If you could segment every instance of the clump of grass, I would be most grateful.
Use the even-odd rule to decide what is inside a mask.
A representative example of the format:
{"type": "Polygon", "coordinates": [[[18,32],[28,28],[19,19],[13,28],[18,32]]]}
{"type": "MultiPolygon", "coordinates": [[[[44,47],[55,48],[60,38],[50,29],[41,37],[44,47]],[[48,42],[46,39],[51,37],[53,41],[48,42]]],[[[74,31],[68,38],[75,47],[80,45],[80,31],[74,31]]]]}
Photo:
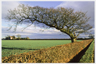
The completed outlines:
{"type": "Polygon", "coordinates": [[[92,41],[92,39],[90,40],[86,40],[79,42],[71,43],[63,45],[59,45],[57,46],[44,49],[36,50],[38,51],[32,51],[31,53],[31,51],[27,53],[23,53],[18,55],[13,55],[5,58],[5,57],[2,58],[2,62],[5,63],[67,63],[68,62],[82,50],[89,45],[92,41]]]}

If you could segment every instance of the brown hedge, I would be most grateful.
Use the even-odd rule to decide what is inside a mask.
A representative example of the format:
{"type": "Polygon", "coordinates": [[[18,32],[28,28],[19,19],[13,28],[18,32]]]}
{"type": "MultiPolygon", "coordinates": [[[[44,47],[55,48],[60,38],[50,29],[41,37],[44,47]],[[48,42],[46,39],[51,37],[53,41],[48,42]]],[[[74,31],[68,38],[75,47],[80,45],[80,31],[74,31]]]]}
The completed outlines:
{"type": "Polygon", "coordinates": [[[89,40],[85,40],[80,42],[70,43],[69,44],[59,45],[57,46],[44,49],[41,49],[36,51],[25,53],[24,53],[17,55],[12,55],[8,57],[3,57],[2,59],[2,63],[67,63],[68,62],[81,51],[90,44],[93,40],[91,39],[89,40]]]}

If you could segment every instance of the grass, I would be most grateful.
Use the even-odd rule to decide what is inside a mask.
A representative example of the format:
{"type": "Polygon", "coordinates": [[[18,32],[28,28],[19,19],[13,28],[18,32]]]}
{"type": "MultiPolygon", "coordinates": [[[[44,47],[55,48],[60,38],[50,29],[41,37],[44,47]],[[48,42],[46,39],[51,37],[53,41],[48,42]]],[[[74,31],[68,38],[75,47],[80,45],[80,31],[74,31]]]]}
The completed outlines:
{"type": "MultiPolygon", "coordinates": [[[[2,57],[13,55],[15,55],[26,52],[37,50],[44,48],[46,48],[58,45],[67,44],[71,42],[71,40],[2,40],[2,57]]],[[[77,40],[80,41],[82,40],[77,40]]]]}
{"type": "Polygon", "coordinates": [[[17,55],[13,55],[8,57],[3,57],[2,59],[2,63],[64,63],[68,62],[82,50],[92,42],[92,39],[88,40],[86,40],[79,42],[72,43],[66,44],[61,45],[48,48],[35,51],[32,52],[31,50],[30,52],[17,55]]]}
{"type": "Polygon", "coordinates": [[[94,52],[94,41],[93,41],[83,56],[80,60],[80,63],[93,63],[94,54],[93,50],[94,52]]]}

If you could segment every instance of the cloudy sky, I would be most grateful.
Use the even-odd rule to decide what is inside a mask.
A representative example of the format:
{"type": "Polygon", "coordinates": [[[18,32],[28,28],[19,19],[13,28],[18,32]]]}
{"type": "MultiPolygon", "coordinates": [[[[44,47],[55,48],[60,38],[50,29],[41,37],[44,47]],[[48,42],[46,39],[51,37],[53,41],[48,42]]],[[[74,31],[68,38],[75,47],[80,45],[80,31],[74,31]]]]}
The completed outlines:
{"type": "MultiPolygon", "coordinates": [[[[27,28],[22,32],[22,30],[24,27],[24,25],[18,26],[16,32],[15,31],[14,33],[12,28],[10,31],[7,31],[10,26],[11,25],[14,23],[10,22],[6,22],[9,21],[5,19],[5,18],[7,14],[9,9],[13,9],[17,7],[19,3],[20,4],[28,4],[30,6],[38,6],[48,8],[52,7],[54,8],[61,7],[68,8],[72,8],[76,11],[80,11],[87,12],[87,16],[90,17],[91,17],[91,18],[88,23],[93,27],[91,30],[92,32],[90,33],[94,34],[94,23],[95,25],[94,18],[94,1],[3,1],[1,2],[2,4],[2,29],[1,27],[2,31],[2,38],[6,37],[7,35],[11,35],[9,36],[20,34],[22,38],[23,37],[29,37],[31,39],[38,39],[47,38],[45,39],[52,38],[69,38],[69,36],[65,35],[67,34],[62,33],[58,30],[54,29],[56,28],[52,29],[53,28],[47,29],[41,28],[37,26],[33,25],[27,28]]],[[[85,34],[82,34],[78,37],[87,37],[88,35],[89,34],[83,35],[85,34]]]]}

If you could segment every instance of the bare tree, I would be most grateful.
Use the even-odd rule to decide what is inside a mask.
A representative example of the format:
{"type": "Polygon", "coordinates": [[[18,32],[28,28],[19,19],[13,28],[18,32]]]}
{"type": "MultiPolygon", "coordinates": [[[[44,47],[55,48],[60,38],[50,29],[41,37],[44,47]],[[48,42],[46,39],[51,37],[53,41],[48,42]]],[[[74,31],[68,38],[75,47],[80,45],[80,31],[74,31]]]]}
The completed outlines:
{"type": "Polygon", "coordinates": [[[37,6],[33,7],[31,7],[27,5],[22,4],[20,5],[16,8],[13,10],[9,10],[9,12],[6,18],[7,19],[13,21],[15,24],[15,28],[14,28],[16,31],[17,26],[20,24],[24,23],[28,25],[29,26],[33,24],[34,23],[38,23],[36,24],[40,23],[43,24],[52,28],[56,28],[56,29],[61,31],[61,32],[65,33],[70,36],[72,42],[76,41],[77,37],[82,33],[84,33],[88,31],[88,30],[92,28],[88,23],[87,25],[87,23],[90,18],[91,17],[87,17],[86,15],[87,14],[80,11],[76,12],[74,12],[74,9],[68,8],[63,8],[61,7],[56,9],[52,8],[45,8],[37,6]]]}

